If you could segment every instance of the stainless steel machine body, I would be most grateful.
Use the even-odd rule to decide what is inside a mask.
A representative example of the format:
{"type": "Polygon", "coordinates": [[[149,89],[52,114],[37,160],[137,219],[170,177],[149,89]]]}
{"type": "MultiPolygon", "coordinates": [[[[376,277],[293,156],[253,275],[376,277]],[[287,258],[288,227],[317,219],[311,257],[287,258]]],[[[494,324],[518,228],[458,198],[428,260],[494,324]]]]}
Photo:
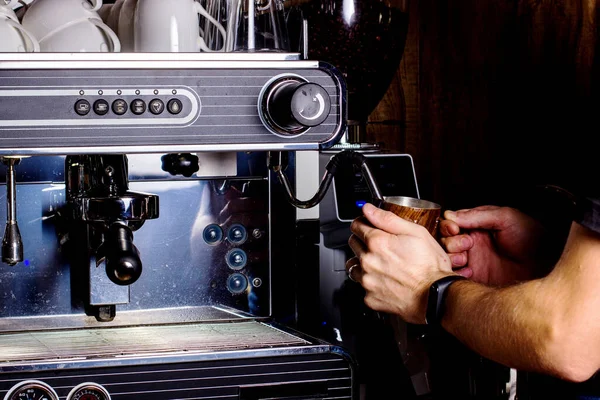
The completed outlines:
{"type": "Polygon", "coordinates": [[[293,330],[294,294],[300,288],[294,274],[295,210],[288,204],[266,164],[266,151],[319,150],[333,145],[345,131],[345,85],[335,69],[329,65],[283,54],[5,54],[0,57],[0,157],[21,160],[14,168],[16,187],[16,218],[20,231],[23,258],[14,265],[0,264],[0,398],[11,399],[287,399],[357,399],[353,361],[343,349],[293,330]],[[277,114],[282,103],[298,94],[298,87],[315,90],[327,111],[313,127],[277,114]]]}

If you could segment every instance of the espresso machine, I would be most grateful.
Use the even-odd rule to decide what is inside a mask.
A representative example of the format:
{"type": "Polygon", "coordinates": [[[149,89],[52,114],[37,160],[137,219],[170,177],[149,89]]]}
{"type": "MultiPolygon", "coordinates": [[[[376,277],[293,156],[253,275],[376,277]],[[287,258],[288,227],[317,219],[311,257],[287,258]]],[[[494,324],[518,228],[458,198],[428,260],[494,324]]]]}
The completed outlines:
{"type": "Polygon", "coordinates": [[[7,204],[0,270],[0,399],[95,399],[358,399],[355,359],[342,347],[297,330],[297,297],[304,289],[303,271],[297,268],[296,211],[279,179],[283,173],[295,184],[296,155],[332,147],[346,131],[346,86],[341,74],[328,63],[303,59],[297,53],[201,53],[197,54],[87,53],[0,54],[0,155],[7,175],[1,190],[7,204]]]}

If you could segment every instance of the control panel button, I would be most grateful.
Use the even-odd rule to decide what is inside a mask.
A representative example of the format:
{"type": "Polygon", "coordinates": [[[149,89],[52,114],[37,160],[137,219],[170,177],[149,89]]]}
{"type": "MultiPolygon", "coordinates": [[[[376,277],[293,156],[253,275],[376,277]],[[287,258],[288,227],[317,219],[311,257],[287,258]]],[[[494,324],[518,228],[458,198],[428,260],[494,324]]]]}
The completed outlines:
{"type": "Polygon", "coordinates": [[[122,115],[126,113],[128,108],[127,102],[125,100],[121,99],[116,99],[112,104],[112,109],[114,113],[118,115],[122,115]]]}
{"type": "Polygon", "coordinates": [[[227,264],[231,269],[235,270],[239,270],[245,267],[249,258],[243,249],[235,248],[229,251],[226,255],[226,260],[227,264]]]}
{"type": "Polygon", "coordinates": [[[223,237],[223,232],[220,226],[216,224],[211,224],[206,226],[203,232],[203,238],[206,243],[210,245],[214,245],[220,243],[223,237]]]}
{"type": "Polygon", "coordinates": [[[75,110],[78,115],[83,116],[87,115],[90,111],[91,107],[90,103],[87,100],[81,99],[75,103],[75,110]]]}
{"type": "Polygon", "coordinates": [[[136,115],[140,115],[144,113],[146,110],[146,104],[143,100],[139,99],[136,99],[131,102],[131,109],[132,113],[136,115]]]}
{"type": "Polygon", "coordinates": [[[171,99],[167,104],[167,108],[169,112],[170,113],[175,115],[179,114],[182,110],[183,106],[181,101],[177,99],[171,99]]]}
{"type": "Polygon", "coordinates": [[[227,282],[227,288],[233,295],[240,294],[246,292],[248,285],[248,280],[244,274],[238,273],[233,273],[228,277],[227,282]]]}
{"type": "Polygon", "coordinates": [[[105,115],[108,113],[109,109],[109,105],[107,101],[102,99],[98,99],[100,100],[95,101],[93,106],[94,112],[98,115],[105,115]]]}
{"type": "Polygon", "coordinates": [[[156,115],[157,115],[161,114],[164,110],[165,106],[163,101],[159,99],[153,99],[149,104],[149,108],[150,112],[156,115]]]}
{"type": "Polygon", "coordinates": [[[245,242],[247,238],[247,231],[245,227],[243,225],[239,224],[235,224],[230,227],[227,234],[227,237],[230,242],[234,244],[241,244],[245,242]]]}

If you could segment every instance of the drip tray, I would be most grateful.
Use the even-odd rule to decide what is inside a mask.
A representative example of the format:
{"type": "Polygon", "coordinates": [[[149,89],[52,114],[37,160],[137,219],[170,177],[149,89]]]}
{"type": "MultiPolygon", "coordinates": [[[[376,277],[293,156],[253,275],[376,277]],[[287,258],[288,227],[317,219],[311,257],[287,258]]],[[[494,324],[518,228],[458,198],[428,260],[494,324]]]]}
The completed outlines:
{"type": "Polygon", "coordinates": [[[205,323],[109,328],[86,329],[28,332],[0,334],[0,363],[37,362],[70,359],[132,357],[136,356],[177,352],[202,352],[229,351],[305,345],[310,342],[269,325],[258,321],[205,323]]]}

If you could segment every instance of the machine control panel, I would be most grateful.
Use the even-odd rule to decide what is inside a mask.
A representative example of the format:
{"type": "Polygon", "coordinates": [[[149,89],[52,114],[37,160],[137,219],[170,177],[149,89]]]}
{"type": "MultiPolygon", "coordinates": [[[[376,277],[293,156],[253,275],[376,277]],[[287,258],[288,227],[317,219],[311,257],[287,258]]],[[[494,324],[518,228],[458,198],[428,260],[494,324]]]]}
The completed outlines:
{"type": "Polygon", "coordinates": [[[65,63],[63,68],[56,68],[56,62],[24,62],[18,61],[4,62],[0,57],[0,108],[4,111],[0,125],[0,155],[68,154],[125,152],[129,153],[214,151],[316,150],[329,147],[337,142],[346,129],[346,90],[344,82],[335,68],[323,63],[304,61],[255,62],[241,61],[169,63],[159,62],[138,63],[85,61],[74,64],[65,63]]]}
{"type": "MultiPolygon", "coordinates": [[[[80,90],[79,94],[82,98],[79,99],[75,102],[74,109],[77,115],[84,117],[92,112],[98,116],[104,116],[112,112],[116,116],[121,116],[127,114],[129,110],[133,116],[143,116],[146,112],[158,116],[166,112],[172,115],[180,115],[184,109],[183,102],[180,98],[174,97],[165,99],[157,98],[159,90],[152,91],[153,97],[150,93],[146,97],[150,98],[155,97],[150,100],[141,97],[143,92],[138,89],[134,90],[130,90],[130,97],[136,97],[132,100],[123,97],[127,95],[122,89],[114,91],[117,96],[123,96],[110,101],[102,97],[106,94],[110,96],[111,91],[106,91],[98,88],[98,99],[83,98],[86,94],[86,90],[80,90]]],[[[178,95],[178,89],[171,89],[172,96],[178,95]]],[[[92,94],[96,92],[95,90],[91,90],[92,94]]],[[[145,122],[150,123],[152,119],[145,122]]]]}
{"type": "MultiPolygon", "coordinates": [[[[92,109],[98,115],[106,115],[112,108],[112,112],[117,115],[124,115],[130,109],[131,113],[138,116],[144,114],[146,110],[155,115],[161,115],[165,109],[165,103],[160,98],[156,98],[147,103],[144,99],[137,98],[132,100],[130,104],[124,99],[120,98],[112,102],[112,107],[105,99],[99,99],[94,102],[93,107],[87,99],[80,99],[75,104],[75,112],[81,116],[85,116],[89,114],[92,109]]],[[[169,100],[166,106],[166,110],[173,115],[177,115],[181,113],[183,109],[183,105],[180,99],[174,98],[169,100]]]]}
{"type": "Polygon", "coordinates": [[[3,119],[0,123],[0,129],[6,130],[10,128],[23,130],[62,127],[62,129],[103,127],[112,126],[117,127],[126,126],[181,125],[188,124],[196,118],[201,110],[199,97],[191,90],[183,87],[163,87],[159,89],[145,88],[131,88],[124,85],[118,89],[110,87],[83,87],[78,90],[58,88],[40,89],[24,89],[0,88],[0,102],[7,102],[7,108],[11,109],[27,103],[30,110],[35,106],[35,112],[23,114],[14,110],[10,119],[3,119]]]}

